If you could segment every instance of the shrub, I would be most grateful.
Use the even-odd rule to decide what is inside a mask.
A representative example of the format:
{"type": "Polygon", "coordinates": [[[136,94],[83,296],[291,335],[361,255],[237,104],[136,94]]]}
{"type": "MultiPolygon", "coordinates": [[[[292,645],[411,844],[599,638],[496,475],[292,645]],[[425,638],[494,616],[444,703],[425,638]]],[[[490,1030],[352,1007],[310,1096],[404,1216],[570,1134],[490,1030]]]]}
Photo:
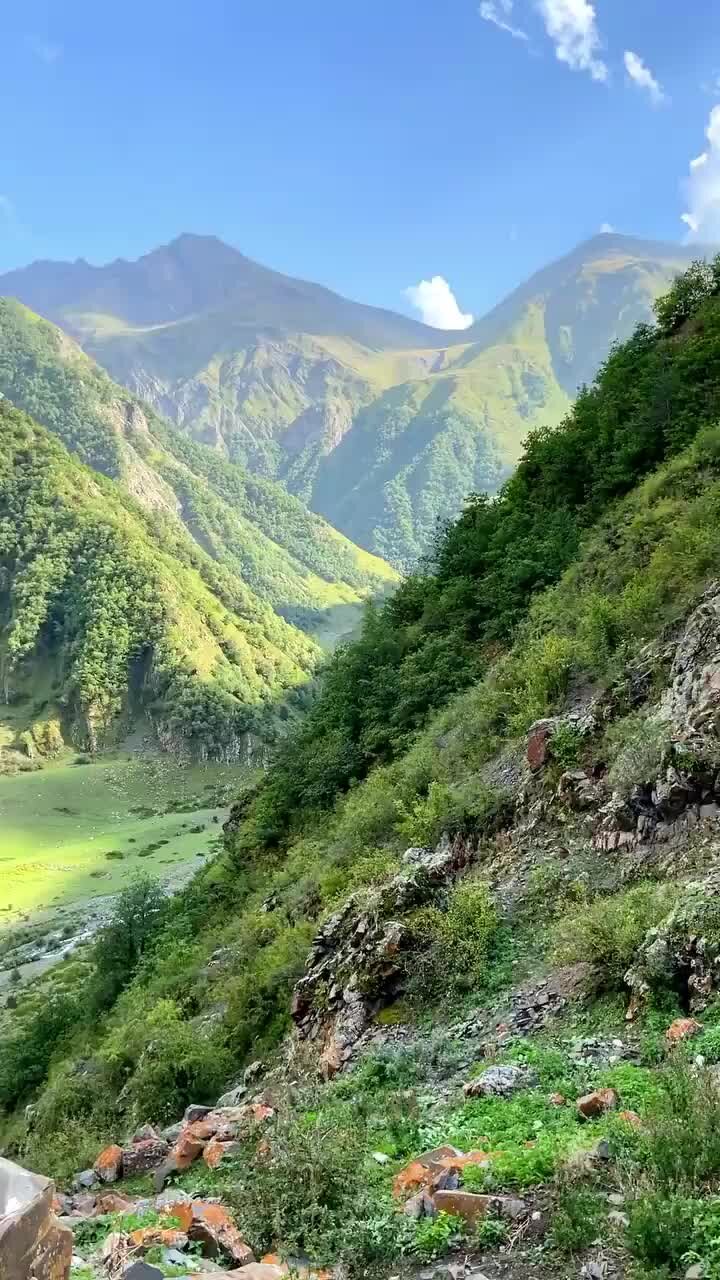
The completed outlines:
{"type": "Polygon", "coordinates": [[[618,991],[623,988],[624,976],[648,930],[659,924],[671,908],[676,892],[673,886],[644,883],[620,893],[571,910],[554,925],[552,940],[553,957],[559,964],[589,963],[595,966],[598,988],[618,991]]]}
{"type": "Polygon", "coordinates": [[[499,929],[498,913],[486,883],[466,880],[454,885],[448,896],[445,910],[435,907],[424,908],[416,913],[411,923],[415,946],[408,957],[406,986],[409,999],[419,1003],[453,992],[469,991],[483,985],[487,978],[488,964],[499,929]]]}
{"type": "Polygon", "coordinates": [[[662,1086],[650,1101],[641,1142],[640,1157],[645,1169],[655,1185],[668,1192],[680,1189],[686,1192],[698,1191],[720,1175],[720,1092],[711,1070],[693,1068],[686,1062],[678,1061],[669,1065],[661,1077],[662,1086]]]}
{"type": "Polygon", "coordinates": [[[668,725],[638,713],[633,713],[610,728],[606,735],[606,744],[614,756],[607,777],[611,787],[626,797],[635,785],[654,781],[660,770],[663,756],[669,744],[670,734],[668,725]]]}
{"type": "Polygon", "coordinates": [[[559,1190],[560,1202],[553,1215],[550,1233],[550,1238],[554,1247],[563,1253],[568,1254],[579,1252],[589,1247],[597,1237],[602,1227],[604,1215],[601,1197],[591,1189],[560,1185],[559,1190]]]}

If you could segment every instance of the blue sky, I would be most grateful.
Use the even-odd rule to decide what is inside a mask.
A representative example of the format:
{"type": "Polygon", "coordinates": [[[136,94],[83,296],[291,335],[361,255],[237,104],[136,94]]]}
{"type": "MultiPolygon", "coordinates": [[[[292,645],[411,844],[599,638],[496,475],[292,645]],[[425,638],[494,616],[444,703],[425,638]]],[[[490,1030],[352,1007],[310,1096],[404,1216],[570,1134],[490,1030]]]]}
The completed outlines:
{"type": "MultiPolygon", "coordinates": [[[[713,107],[720,104],[720,3],[696,0],[484,0],[451,0],[125,0],[122,5],[98,5],[95,0],[25,0],[1,13],[0,271],[40,257],[102,260],[136,256],[186,230],[218,234],[268,266],[317,280],[358,299],[412,312],[406,288],[440,275],[448,282],[464,315],[479,314],[535,269],[608,223],[622,232],[679,241],[689,232],[680,215],[689,211],[699,238],[720,237],[720,109],[710,144],[705,137],[713,107]],[[641,58],[632,81],[624,66],[626,52],[641,58]],[[691,158],[707,154],[686,188],[691,158]]],[[[451,305],[430,290],[425,307],[451,305]]]]}

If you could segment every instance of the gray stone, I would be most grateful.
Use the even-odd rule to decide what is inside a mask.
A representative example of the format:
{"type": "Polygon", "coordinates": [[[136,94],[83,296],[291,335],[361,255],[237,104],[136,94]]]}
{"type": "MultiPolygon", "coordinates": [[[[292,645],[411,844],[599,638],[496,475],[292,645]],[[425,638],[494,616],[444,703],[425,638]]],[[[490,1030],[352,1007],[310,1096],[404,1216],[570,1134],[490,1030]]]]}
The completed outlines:
{"type": "Polygon", "coordinates": [[[90,1189],[99,1185],[99,1180],[93,1169],[85,1169],[76,1175],[72,1184],[73,1188],[77,1190],[90,1189]]]}
{"type": "Polygon", "coordinates": [[[212,1109],[212,1107],[198,1104],[190,1104],[186,1109],[182,1120],[183,1127],[202,1119],[209,1114],[212,1109]]]}
{"type": "Polygon", "coordinates": [[[532,1087],[538,1083],[537,1073],[531,1068],[512,1065],[501,1065],[488,1068],[478,1079],[468,1082],[464,1087],[465,1097],[488,1096],[508,1097],[515,1092],[532,1087]]]}
{"type": "Polygon", "coordinates": [[[122,1280],[163,1280],[164,1274],[162,1270],[143,1261],[139,1260],[134,1262],[122,1272],[122,1280]]]}

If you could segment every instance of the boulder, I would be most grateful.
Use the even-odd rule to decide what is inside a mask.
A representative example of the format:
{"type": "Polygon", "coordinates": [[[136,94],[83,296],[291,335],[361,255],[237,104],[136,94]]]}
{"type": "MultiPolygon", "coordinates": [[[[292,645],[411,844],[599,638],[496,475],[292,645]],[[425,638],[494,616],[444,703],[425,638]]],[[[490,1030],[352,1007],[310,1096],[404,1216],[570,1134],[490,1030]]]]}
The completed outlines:
{"type": "Polygon", "coordinates": [[[676,1018],[667,1029],[665,1035],[668,1043],[675,1044],[692,1037],[698,1034],[702,1029],[702,1023],[693,1018],[676,1018]]]}
{"type": "Polygon", "coordinates": [[[169,1151],[168,1144],[161,1138],[157,1136],[150,1138],[145,1138],[122,1150],[122,1164],[124,1175],[128,1177],[147,1172],[160,1166],[167,1157],[169,1151]]]}
{"type": "Polygon", "coordinates": [[[186,1109],[182,1120],[183,1127],[190,1125],[196,1121],[204,1119],[210,1112],[213,1109],[209,1106],[198,1104],[190,1104],[186,1109]]]}
{"type": "Polygon", "coordinates": [[[639,1114],[633,1110],[624,1109],[618,1112],[618,1119],[622,1121],[630,1127],[636,1130],[641,1129],[643,1124],[642,1120],[639,1114]]]}
{"type": "Polygon", "coordinates": [[[141,1252],[158,1246],[166,1248],[184,1248],[188,1243],[188,1235],[179,1228],[152,1225],[136,1229],[130,1233],[129,1238],[134,1249],[141,1252]]]}
{"type": "Polygon", "coordinates": [[[617,1092],[611,1088],[604,1088],[592,1092],[579,1098],[576,1103],[577,1111],[581,1118],[586,1119],[596,1118],[617,1107],[619,1100],[617,1092]]]}
{"type": "Polygon", "coordinates": [[[122,1273],[121,1280],[164,1280],[164,1272],[157,1268],[141,1260],[139,1260],[130,1264],[122,1273]]]}
{"type": "Polygon", "coordinates": [[[112,1144],[103,1150],[94,1162],[93,1169],[99,1180],[104,1183],[114,1183],[120,1176],[123,1170],[123,1150],[118,1144],[112,1144]]]}
{"type": "Polygon", "coordinates": [[[194,1201],[192,1206],[193,1212],[193,1220],[189,1233],[190,1239],[201,1243],[210,1257],[226,1256],[233,1262],[241,1266],[256,1262],[253,1253],[235,1224],[228,1210],[219,1204],[201,1201],[194,1201]]]}
{"type": "Polygon", "coordinates": [[[538,1082],[537,1074],[530,1068],[513,1065],[499,1065],[487,1069],[480,1077],[465,1084],[463,1090],[466,1098],[498,1096],[496,1097],[509,1097],[515,1092],[535,1086],[538,1082]]]}
{"type": "Polygon", "coordinates": [[[32,1173],[0,1157],[0,1276],[5,1280],[65,1280],[68,1275],[73,1251],[73,1236],[71,1230],[59,1224],[52,1209],[54,1186],[48,1179],[32,1173]]]}
{"type": "Polygon", "coordinates": [[[223,1162],[238,1156],[242,1150],[242,1144],[234,1140],[222,1141],[214,1136],[205,1146],[202,1153],[205,1164],[212,1169],[216,1168],[223,1162]]]}
{"type": "Polygon", "coordinates": [[[97,1197],[94,1204],[94,1209],[97,1214],[112,1214],[129,1212],[134,1208],[134,1201],[126,1196],[113,1192],[109,1192],[97,1197]]]}
{"type": "Polygon", "coordinates": [[[436,1210],[461,1217],[468,1226],[473,1227],[489,1213],[514,1221],[527,1215],[527,1205],[525,1201],[517,1197],[501,1195],[486,1195],[463,1191],[439,1191],[434,1194],[433,1199],[436,1210]]]}
{"type": "Polygon", "coordinates": [[[97,1175],[93,1169],[86,1169],[77,1174],[73,1180],[72,1185],[73,1189],[78,1191],[92,1188],[97,1186],[99,1181],[97,1175]]]}

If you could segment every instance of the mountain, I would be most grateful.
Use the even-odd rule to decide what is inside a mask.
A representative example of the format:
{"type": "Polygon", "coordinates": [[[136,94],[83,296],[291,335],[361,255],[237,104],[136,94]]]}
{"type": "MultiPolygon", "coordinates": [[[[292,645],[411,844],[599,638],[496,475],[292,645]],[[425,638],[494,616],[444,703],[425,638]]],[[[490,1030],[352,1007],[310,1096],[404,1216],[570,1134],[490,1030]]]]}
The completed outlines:
{"type": "Polygon", "coordinates": [[[94,1203],[84,1188],[66,1216],[90,1272],[97,1257],[155,1245],[176,1192],[195,1197],[195,1233],[206,1248],[202,1197],[212,1196],[223,1248],[306,1258],[311,1268],[342,1267],[350,1278],[417,1275],[420,1263],[558,1280],[583,1273],[671,1280],[716,1273],[718,1235],[720,1003],[720,815],[718,654],[720,643],[720,263],[681,277],[649,325],[618,347],[557,429],[535,434],[498,502],[477,496],[439,539],[433,566],[409,578],[382,608],[368,610],[361,636],[337,652],[309,714],[286,735],[261,779],[238,796],[218,857],[169,903],[141,880],[124,893],[100,937],[26,985],[17,981],[0,1017],[0,1138],[5,1152],[77,1189],[79,1169],[111,1167],[135,1212],[86,1218],[94,1203]],[[146,1173],[145,1126],[172,1124],[173,1152],[156,1143],[159,1173],[146,1173]],[[228,1231],[221,1201],[232,1207],[244,1239],[228,1231]],[[170,1170],[177,1189],[150,1200],[170,1170]],[[133,1228],[155,1206],[144,1236],[133,1228]]]}
{"type": "Polygon", "coordinates": [[[233,758],[247,744],[247,734],[271,730],[271,707],[314,672],[322,653],[318,641],[329,642],[358,623],[364,600],[394,585],[395,575],[388,565],[359,550],[275,483],[250,475],[214,452],[179,435],[98,368],[69,337],[13,300],[0,299],[0,396],[4,396],[0,521],[3,526],[0,590],[2,666],[5,700],[25,705],[25,720],[58,721],[69,742],[94,748],[132,726],[143,715],[163,745],[194,754],[233,758]]]}
{"type": "Polygon", "coordinates": [[[541,270],[466,332],[443,333],[396,314],[351,302],[319,286],[283,276],[255,263],[213,237],[186,235],[132,263],[120,260],[106,266],[41,262],[0,277],[0,292],[17,298],[67,330],[117,379],[196,440],[265,477],[278,479],[357,543],[400,565],[413,560],[428,547],[439,519],[453,518],[471,491],[496,492],[515,465],[530,430],[559,421],[581,384],[591,379],[613,343],[628,336],[637,322],[650,317],[652,302],[692,257],[687,248],[615,235],[596,236],[541,270]]]}

